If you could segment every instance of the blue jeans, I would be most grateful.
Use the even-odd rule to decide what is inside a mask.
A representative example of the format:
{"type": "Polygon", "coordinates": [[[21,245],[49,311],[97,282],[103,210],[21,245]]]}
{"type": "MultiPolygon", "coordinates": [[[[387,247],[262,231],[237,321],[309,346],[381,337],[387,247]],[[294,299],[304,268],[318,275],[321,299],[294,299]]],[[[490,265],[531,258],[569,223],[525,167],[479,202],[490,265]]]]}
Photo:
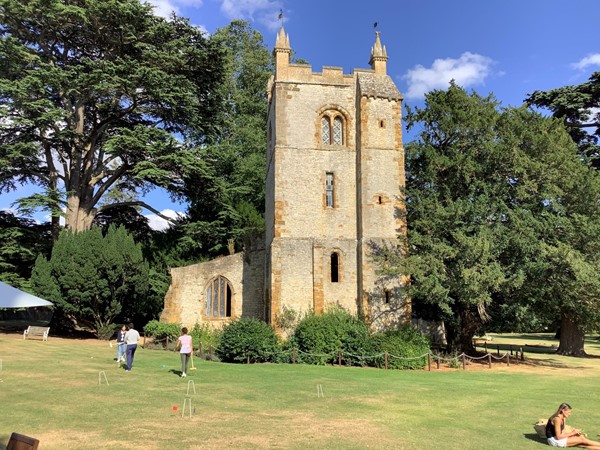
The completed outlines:
{"type": "Polygon", "coordinates": [[[137,348],[137,344],[127,344],[126,355],[127,364],[126,368],[127,370],[131,370],[133,362],[135,352],[137,348]]]}
{"type": "Polygon", "coordinates": [[[126,344],[124,343],[118,343],[117,356],[117,363],[119,364],[122,355],[126,353],[126,344]]]}

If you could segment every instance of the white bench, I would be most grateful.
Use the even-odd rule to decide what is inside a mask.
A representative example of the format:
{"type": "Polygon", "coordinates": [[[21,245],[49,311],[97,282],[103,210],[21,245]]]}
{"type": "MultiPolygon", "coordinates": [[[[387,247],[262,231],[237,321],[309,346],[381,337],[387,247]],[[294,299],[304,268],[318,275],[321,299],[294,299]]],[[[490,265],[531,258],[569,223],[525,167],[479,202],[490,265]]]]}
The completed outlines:
{"type": "Polygon", "coordinates": [[[24,331],[23,338],[25,339],[29,336],[41,336],[43,341],[47,341],[50,328],[50,327],[28,326],[28,328],[24,331]]]}

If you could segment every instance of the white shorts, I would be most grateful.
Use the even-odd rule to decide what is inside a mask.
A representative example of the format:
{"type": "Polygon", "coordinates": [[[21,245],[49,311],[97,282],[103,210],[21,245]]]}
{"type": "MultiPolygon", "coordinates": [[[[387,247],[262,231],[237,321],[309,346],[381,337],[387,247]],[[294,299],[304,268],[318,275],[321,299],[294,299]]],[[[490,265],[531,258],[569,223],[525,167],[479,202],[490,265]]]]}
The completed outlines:
{"type": "Polygon", "coordinates": [[[567,446],[567,438],[559,439],[553,438],[555,437],[551,437],[547,439],[548,445],[555,447],[564,448],[568,447],[567,446]]]}

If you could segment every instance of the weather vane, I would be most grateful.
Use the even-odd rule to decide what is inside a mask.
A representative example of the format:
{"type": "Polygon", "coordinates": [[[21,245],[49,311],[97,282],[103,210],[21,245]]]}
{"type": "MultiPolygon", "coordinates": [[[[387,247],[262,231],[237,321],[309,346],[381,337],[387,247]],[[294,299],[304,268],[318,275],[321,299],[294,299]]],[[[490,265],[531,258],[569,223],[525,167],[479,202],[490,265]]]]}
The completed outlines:
{"type": "Polygon", "coordinates": [[[278,20],[281,21],[281,25],[283,25],[283,17],[284,19],[283,11],[281,8],[278,15],[278,20]]]}

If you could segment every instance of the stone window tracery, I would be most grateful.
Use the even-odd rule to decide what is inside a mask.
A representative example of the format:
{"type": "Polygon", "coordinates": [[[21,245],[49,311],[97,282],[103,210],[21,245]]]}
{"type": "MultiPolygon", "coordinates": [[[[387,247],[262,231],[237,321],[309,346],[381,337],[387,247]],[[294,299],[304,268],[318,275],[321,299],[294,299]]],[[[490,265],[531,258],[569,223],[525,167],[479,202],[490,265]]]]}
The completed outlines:
{"type": "Polygon", "coordinates": [[[345,121],[342,115],[336,111],[326,111],[321,118],[321,143],[324,145],[346,145],[346,138],[345,121]]]}
{"type": "Polygon", "coordinates": [[[206,312],[206,318],[222,318],[231,317],[232,313],[232,290],[229,281],[224,277],[219,275],[212,280],[207,287],[205,292],[206,312]]]}

